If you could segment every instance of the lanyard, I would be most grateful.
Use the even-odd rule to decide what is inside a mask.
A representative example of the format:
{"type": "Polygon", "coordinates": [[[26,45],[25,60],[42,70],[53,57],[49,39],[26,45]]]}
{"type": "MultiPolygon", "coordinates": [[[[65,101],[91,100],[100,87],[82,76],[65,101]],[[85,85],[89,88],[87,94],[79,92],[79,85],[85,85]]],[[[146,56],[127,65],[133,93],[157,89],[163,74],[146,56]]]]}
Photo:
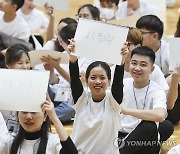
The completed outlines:
{"type": "MultiPolygon", "coordinates": [[[[149,89],[150,81],[149,81],[147,89],[145,95],[144,100],[143,109],[144,111],[146,101],[147,95],[149,89]]],[[[135,96],[134,83],[133,86],[133,92],[134,96],[137,109],[139,109],[138,106],[136,95],[135,96]]]]}

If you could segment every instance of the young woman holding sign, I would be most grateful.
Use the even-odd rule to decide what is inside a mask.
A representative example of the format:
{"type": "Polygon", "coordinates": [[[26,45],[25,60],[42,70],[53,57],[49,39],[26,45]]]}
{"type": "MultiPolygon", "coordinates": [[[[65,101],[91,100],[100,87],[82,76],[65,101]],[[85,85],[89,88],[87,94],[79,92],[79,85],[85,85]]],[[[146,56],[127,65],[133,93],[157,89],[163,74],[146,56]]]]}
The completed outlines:
{"type": "MultiPolygon", "coordinates": [[[[71,140],[68,136],[67,133],[63,127],[54,110],[54,106],[47,95],[47,99],[42,106],[42,112],[19,112],[17,117],[17,112],[13,111],[8,117],[8,121],[15,121],[15,123],[10,122],[8,126],[12,130],[8,130],[14,132],[18,131],[17,135],[10,134],[6,135],[0,136],[0,153],[6,154],[13,154],[17,153],[24,154],[28,152],[31,154],[34,153],[43,154],[47,153],[64,154],[77,154],[76,148],[71,140]],[[48,133],[49,127],[49,123],[48,116],[56,128],[58,135],[53,135],[48,133]],[[60,152],[61,146],[62,144],[62,149],[60,152]],[[59,143],[61,139],[61,144],[59,143]]],[[[9,48],[6,53],[6,64],[7,68],[12,69],[23,69],[30,70],[30,59],[28,53],[20,46],[16,45],[9,48]]]]}
{"type": "Polygon", "coordinates": [[[54,110],[54,106],[52,102],[50,101],[49,96],[47,96],[47,100],[44,101],[44,103],[41,108],[42,108],[42,112],[21,112],[23,111],[18,112],[18,119],[20,124],[20,128],[18,133],[15,137],[15,135],[11,134],[0,136],[0,153],[7,154],[44,154],[48,153],[59,154],[78,154],[77,150],[70,137],[69,137],[62,124],[59,120],[54,110]],[[54,134],[48,133],[49,125],[49,119],[51,120],[55,127],[58,134],[54,134]]]}
{"type": "MultiPolygon", "coordinates": [[[[108,64],[104,62],[100,61],[95,61],[89,65],[86,71],[85,77],[88,90],[84,90],[80,79],[79,78],[79,70],[77,57],[70,55],[70,66],[71,88],[74,101],[75,105],[74,107],[76,112],[73,129],[73,133],[72,137],[74,142],[77,147],[79,154],[87,153],[88,154],[94,153],[101,154],[99,153],[108,154],[119,154],[118,148],[114,144],[115,140],[118,134],[117,132],[120,127],[119,114],[121,111],[121,105],[123,94],[123,77],[124,67],[123,69],[124,60],[122,61],[122,65],[120,66],[117,65],[115,70],[114,79],[112,85],[111,91],[106,91],[110,85],[111,77],[111,72],[108,64]]],[[[74,43],[72,42],[68,49],[72,53],[74,50],[74,43]]],[[[127,52],[122,52],[123,60],[126,56],[127,52]]]]}

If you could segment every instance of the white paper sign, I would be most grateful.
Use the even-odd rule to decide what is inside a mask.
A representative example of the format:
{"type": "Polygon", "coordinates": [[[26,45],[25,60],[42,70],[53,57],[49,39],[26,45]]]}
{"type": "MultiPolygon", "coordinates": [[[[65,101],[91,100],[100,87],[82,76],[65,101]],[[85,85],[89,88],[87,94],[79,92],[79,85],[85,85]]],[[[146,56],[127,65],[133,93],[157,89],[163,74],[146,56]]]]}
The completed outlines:
{"type": "Polygon", "coordinates": [[[127,27],[123,27],[116,25],[109,24],[102,22],[91,20],[84,19],[80,19],[78,23],[78,26],[75,35],[75,41],[76,45],[74,55],[94,60],[99,60],[115,64],[121,64],[121,58],[120,49],[122,48],[123,44],[126,40],[128,32],[129,29],[127,27]]]}
{"type": "Polygon", "coordinates": [[[139,13],[136,14],[128,17],[126,17],[122,19],[116,19],[108,21],[108,23],[110,23],[123,26],[136,27],[136,23],[137,21],[141,16],[141,14],[137,14],[139,13]]]}
{"type": "Polygon", "coordinates": [[[41,71],[29,70],[24,70],[4,69],[0,69],[0,95],[1,93],[0,100],[0,110],[22,111],[37,112],[41,111],[41,105],[44,101],[46,98],[46,94],[49,78],[49,71],[39,72],[41,71]]]}
{"type": "Polygon", "coordinates": [[[175,68],[176,64],[180,64],[180,46],[179,48],[180,42],[180,38],[170,38],[168,39],[170,52],[169,55],[169,70],[171,71],[175,68]]]}
{"type": "Polygon", "coordinates": [[[54,9],[64,11],[68,11],[69,7],[69,0],[34,0],[34,4],[38,6],[44,7],[44,4],[47,3],[51,6],[55,7],[54,8],[54,9]]]}
{"type": "Polygon", "coordinates": [[[44,63],[39,59],[43,57],[41,56],[45,56],[48,57],[49,54],[52,58],[56,59],[61,58],[60,63],[63,64],[68,64],[69,62],[69,56],[68,54],[56,51],[42,50],[37,50],[29,52],[30,57],[31,61],[31,65],[32,67],[36,65],[44,63]]]}

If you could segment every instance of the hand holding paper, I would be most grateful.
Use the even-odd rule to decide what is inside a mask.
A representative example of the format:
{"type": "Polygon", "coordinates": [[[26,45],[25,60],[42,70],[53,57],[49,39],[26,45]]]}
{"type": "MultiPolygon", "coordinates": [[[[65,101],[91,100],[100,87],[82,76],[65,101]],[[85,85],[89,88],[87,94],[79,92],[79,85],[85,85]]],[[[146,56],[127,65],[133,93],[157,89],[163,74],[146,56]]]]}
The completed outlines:
{"type": "Polygon", "coordinates": [[[69,60],[69,58],[68,54],[59,52],[57,51],[40,50],[39,50],[37,50],[29,52],[30,57],[31,61],[31,65],[32,67],[38,64],[41,64],[42,62],[41,58],[44,56],[44,57],[48,57],[49,56],[54,59],[59,59],[60,57],[61,61],[60,59],[60,63],[64,64],[68,64],[69,60]]]}
{"type": "Polygon", "coordinates": [[[122,57],[121,64],[122,66],[124,64],[129,53],[129,50],[127,48],[123,48],[122,50],[121,48],[121,53],[122,57]]]}
{"type": "Polygon", "coordinates": [[[74,55],[70,54],[75,52],[75,43],[74,39],[69,40],[70,42],[70,43],[67,48],[70,58],[70,61],[73,63],[77,61],[77,56],[72,56],[74,55]]]}
{"type": "Polygon", "coordinates": [[[49,55],[47,56],[42,56],[41,60],[43,60],[41,61],[51,65],[55,68],[59,67],[60,62],[61,58],[53,59],[55,58],[53,58],[49,55]]]}
{"type": "Polygon", "coordinates": [[[73,55],[86,58],[93,60],[97,60],[104,61],[108,63],[119,64],[121,64],[121,54],[119,53],[121,48],[122,48],[123,44],[126,40],[128,31],[129,30],[127,27],[123,27],[116,25],[109,24],[102,22],[92,20],[82,19],[80,17],[78,24],[78,25],[75,36],[76,49],[73,55]]]}

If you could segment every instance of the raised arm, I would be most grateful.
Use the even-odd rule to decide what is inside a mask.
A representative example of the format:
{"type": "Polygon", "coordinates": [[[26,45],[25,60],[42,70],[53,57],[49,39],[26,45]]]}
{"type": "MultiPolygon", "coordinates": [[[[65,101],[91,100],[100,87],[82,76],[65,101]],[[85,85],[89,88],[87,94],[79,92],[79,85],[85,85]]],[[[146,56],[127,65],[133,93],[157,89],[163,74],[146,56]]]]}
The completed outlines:
{"type": "MultiPolygon", "coordinates": [[[[41,58],[42,62],[46,62],[44,63],[49,64],[56,69],[61,76],[67,81],[70,82],[70,77],[68,72],[67,71],[60,67],[59,62],[60,64],[60,59],[61,58],[55,59],[48,55],[48,57],[44,56],[41,58]]],[[[58,77],[54,74],[53,69],[52,67],[51,69],[49,69],[51,73],[51,76],[55,79],[58,77]]],[[[47,67],[44,68],[47,69],[47,67]]]]}
{"type": "Polygon", "coordinates": [[[129,52],[129,50],[121,50],[122,59],[121,62],[121,67],[120,65],[116,65],[115,71],[114,73],[114,77],[111,90],[112,94],[114,98],[118,103],[119,104],[121,104],[123,96],[123,85],[124,69],[124,64],[126,60],[126,58],[129,52]]]}
{"type": "Polygon", "coordinates": [[[112,94],[114,98],[118,103],[119,104],[121,104],[123,96],[123,83],[124,69],[124,65],[118,66],[120,65],[116,65],[115,71],[114,73],[114,77],[111,90],[112,94]]]}
{"type": "Polygon", "coordinates": [[[47,3],[44,5],[45,11],[49,17],[49,22],[46,34],[46,40],[48,41],[54,38],[54,11],[53,7],[48,5],[48,3],[47,3]]]}
{"type": "Polygon", "coordinates": [[[79,77],[79,71],[78,62],[77,58],[76,61],[72,60],[73,58],[74,60],[74,56],[72,57],[71,55],[70,58],[71,56],[70,61],[69,67],[70,75],[70,82],[72,93],[73,99],[75,104],[81,95],[82,95],[83,91],[83,86],[79,77]]]}
{"type": "Polygon", "coordinates": [[[50,119],[54,125],[55,128],[59,137],[62,147],[61,151],[60,152],[60,153],[65,154],[78,154],[78,152],[74,144],[71,139],[68,135],[66,130],[64,128],[61,122],[57,116],[54,109],[54,106],[50,99],[48,95],[47,94],[47,99],[42,106],[42,111],[47,114],[50,119]]]}
{"type": "Polygon", "coordinates": [[[167,95],[167,107],[168,109],[172,109],[173,108],[178,97],[178,86],[180,86],[179,84],[180,80],[180,64],[176,66],[172,74],[166,78],[167,83],[168,81],[169,89],[167,95]]]}
{"type": "Polygon", "coordinates": [[[77,57],[70,54],[73,53],[75,50],[75,43],[73,39],[71,39],[70,41],[69,39],[70,43],[67,48],[70,58],[69,68],[70,74],[70,82],[72,93],[73,98],[74,102],[75,104],[81,95],[82,95],[83,91],[83,86],[79,76],[80,76],[79,72],[78,61],[77,57]]]}

